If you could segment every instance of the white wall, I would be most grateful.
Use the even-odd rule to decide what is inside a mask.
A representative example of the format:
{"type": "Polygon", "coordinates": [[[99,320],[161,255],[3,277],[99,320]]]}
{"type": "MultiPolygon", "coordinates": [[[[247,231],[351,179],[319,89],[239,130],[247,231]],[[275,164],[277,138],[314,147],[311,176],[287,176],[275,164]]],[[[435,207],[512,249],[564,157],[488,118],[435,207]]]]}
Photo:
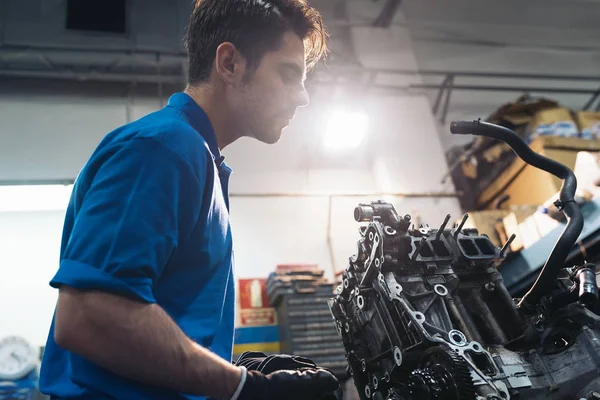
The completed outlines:
{"type": "Polygon", "coordinates": [[[133,104],[128,104],[128,99],[116,97],[104,98],[97,96],[75,96],[62,94],[54,95],[46,92],[25,94],[0,95],[0,180],[38,180],[71,179],[77,176],[78,172],[103,136],[111,130],[127,122],[128,114],[134,119],[158,108],[159,100],[136,99],[133,104]]]}
{"type": "Polygon", "coordinates": [[[33,345],[40,346],[44,344],[56,301],[56,292],[48,284],[55,272],[59,257],[61,233],[64,215],[64,211],[23,212],[0,212],[0,267],[3,277],[0,282],[0,337],[16,334],[23,336],[33,345]]]}

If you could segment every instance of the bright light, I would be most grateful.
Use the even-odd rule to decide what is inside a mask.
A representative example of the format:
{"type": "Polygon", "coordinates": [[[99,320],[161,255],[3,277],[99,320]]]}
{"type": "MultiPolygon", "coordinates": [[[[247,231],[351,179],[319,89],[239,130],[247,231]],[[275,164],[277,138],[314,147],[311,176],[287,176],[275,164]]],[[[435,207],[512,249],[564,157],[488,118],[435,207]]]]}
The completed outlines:
{"type": "Polygon", "coordinates": [[[21,186],[0,186],[0,212],[42,211],[57,211],[66,210],[72,190],[72,185],[67,186],[63,185],[25,185],[21,186]]]}
{"type": "Polygon", "coordinates": [[[331,149],[346,149],[358,147],[366,135],[368,122],[368,117],[365,113],[357,112],[354,113],[338,111],[332,114],[326,129],[325,138],[325,146],[331,149]]]}

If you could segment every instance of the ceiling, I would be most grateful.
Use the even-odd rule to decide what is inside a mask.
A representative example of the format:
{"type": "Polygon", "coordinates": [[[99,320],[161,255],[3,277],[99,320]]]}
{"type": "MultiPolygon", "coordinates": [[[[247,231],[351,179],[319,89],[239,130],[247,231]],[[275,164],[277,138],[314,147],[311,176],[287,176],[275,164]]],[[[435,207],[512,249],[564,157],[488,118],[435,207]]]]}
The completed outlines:
{"type": "MultiPolygon", "coordinates": [[[[332,104],[340,98],[359,102],[369,93],[416,95],[425,93],[433,106],[438,95],[438,87],[450,73],[467,72],[481,74],[456,76],[453,83],[470,89],[454,89],[448,103],[446,123],[454,118],[485,117],[502,104],[519,96],[520,90],[505,91],[493,88],[512,86],[516,88],[546,89],[536,93],[554,98],[569,107],[580,108],[600,85],[600,1],[584,0],[477,0],[401,0],[388,27],[373,27],[374,22],[393,0],[312,0],[312,4],[320,10],[330,33],[331,53],[326,62],[319,65],[308,82],[315,104],[332,104]],[[552,93],[553,89],[577,89],[581,93],[552,93]],[[585,80],[563,79],[562,75],[592,78],[585,80]],[[502,77],[485,73],[523,74],[502,77]],[[539,79],[543,74],[556,76],[539,79]]],[[[112,82],[127,87],[136,81],[136,94],[167,96],[173,88],[184,86],[186,71],[186,60],[181,41],[191,7],[191,0],[130,0],[130,32],[126,35],[115,35],[69,32],[64,29],[66,0],[0,0],[0,76],[58,80],[112,82]],[[144,90],[144,82],[153,88],[144,90]]],[[[299,169],[309,163],[326,167],[363,166],[370,162],[367,155],[357,155],[352,159],[321,157],[311,144],[318,138],[314,127],[320,120],[303,110],[289,130],[300,134],[288,136],[281,145],[290,149],[267,155],[264,163],[256,162],[256,170],[268,170],[273,165],[289,165],[299,169]]],[[[454,137],[445,134],[441,139],[445,148],[457,143],[454,137]]],[[[261,146],[255,142],[244,146],[261,146]]]]}
{"type": "MultiPolygon", "coordinates": [[[[444,1],[432,0],[312,0],[312,4],[320,10],[330,33],[331,56],[327,59],[330,67],[361,66],[371,68],[403,69],[404,65],[399,64],[397,54],[410,48],[415,54],[417,69],[442,68],[452,71],[454,59],[462,57],[472,48],[486,52],[502,49],[520,49],[588,54],[600,52],[600,1],[582,0],[475,1],[463,0],[444,1]],[[390,2],[400,3],[389,28],[373,28],[373,23],[390,2]],[[394,32],[407,33],[404,48],[386,41],[374,42],[372,38],[385,36],[391,33],[391,39],[398,39],[394,32]]],[[[125,80],[128,73],[141,79],[143,75],[153,80],[179,82],[184,71],[185,58],[181,40],[191,7],[191,0],[130,0],[130,34],[114,35],[73,32],[65,31],[65,0],[5,0],[0,3],[0,74],[17,73],[43,76],[78,75],[88,74],[90,79],[112,78],[125,80]]],[[[500,67],[486,63],[478,65],[470,64],[471,69],[489,71],[500,67]]],[[[514,69],[519,70],[519,65],[510,65],[514,69]]]]}

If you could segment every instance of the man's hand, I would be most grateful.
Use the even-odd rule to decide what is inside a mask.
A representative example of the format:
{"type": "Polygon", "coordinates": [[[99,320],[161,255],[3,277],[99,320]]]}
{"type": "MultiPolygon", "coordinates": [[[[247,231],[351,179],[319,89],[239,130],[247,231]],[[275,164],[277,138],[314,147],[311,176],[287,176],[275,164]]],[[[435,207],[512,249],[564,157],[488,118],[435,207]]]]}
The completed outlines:
{"type": "Polygon", "coordinates": [[[237,400],[261,400],[270,399],[277,400],[281,399],[290,400],[316,400],[333,392],[339,387],[339,383],[335,376],[328,371],[320,368],[307,368],[298,370],[284,370],[278,371],[265,375],[257,371],[248,371],[245,383],[237,400]]]}

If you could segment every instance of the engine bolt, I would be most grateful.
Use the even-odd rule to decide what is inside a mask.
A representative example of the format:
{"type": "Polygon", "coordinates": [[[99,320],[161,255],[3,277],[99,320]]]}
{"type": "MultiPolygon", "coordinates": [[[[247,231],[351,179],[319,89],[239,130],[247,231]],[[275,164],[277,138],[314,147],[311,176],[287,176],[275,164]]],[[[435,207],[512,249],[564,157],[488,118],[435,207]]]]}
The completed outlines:
{"type": "Polygon", "coordinates": [[[365,300],[363,296],[362,295],[358,295],[357,298],[357,304],[358,308],[362,310],[364,308],[365,304],[365,300]]]}
{"type": "Polygon", "coordinates": [[[394,360],[397,366],[401,366],[402,364],[402,353],[399,347],[395,346],[393,350],[393,352],[394,360]]]}

